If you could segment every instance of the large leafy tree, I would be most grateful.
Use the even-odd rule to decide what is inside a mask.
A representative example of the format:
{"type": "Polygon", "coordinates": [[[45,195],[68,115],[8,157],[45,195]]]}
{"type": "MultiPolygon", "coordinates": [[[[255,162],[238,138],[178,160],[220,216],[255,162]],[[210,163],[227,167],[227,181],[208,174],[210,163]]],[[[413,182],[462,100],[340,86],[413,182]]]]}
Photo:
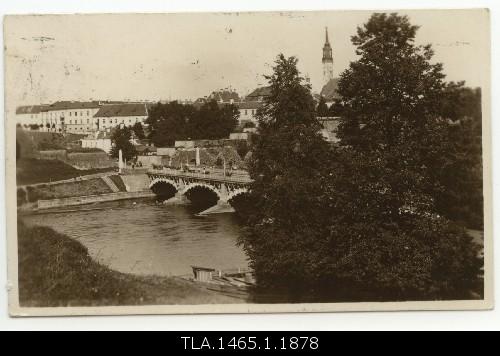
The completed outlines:
{"type": "MultiPolygon", "coordinates": [[[[465,297],[479,279],[481,261],[477,256],[478,248],[464,230],[439,215],[444,210],[438,205],[446,188],[443,178],[448,167],[456,162],[456,151],[450,143],[450,127],[448,118],[443,115],[444,103],[453,96],[448,95],[441,64],[431,64],[432,50],[430,46],[418,46],[414,43],[417,27],[410,24],[407,17],[394,14],[374,14],[352,39],[360,57],[342,75],[339,84],[339,92],[342,98],[342,117],[339,131],[344,147],[342,154],[349,152],[350,157],[341,162],[343,170],[333,170],[332,175],[344,183],[333,183],[335,187],[342,187],[342,192],[335,189],[338,198],[337,203],[344,207],[353,206],[353,208],[334,212],[334,233],[348,234],[338,241],[339,260],[345,262],[344,280],[382,288],[381,295],[387,294],[400,299],[417,298],[442,298],[465,297]],[[342,178],[342,172],[351,171],[349,176],[342,178]],[[348,246],[351,255],[344,255],[348,246]]],[[[333,160],[339,160],[343,155],[338,154],[333,160]]]]}
{"type": "Polygon", "coordinates": [[[111,152],[111,156],[117,158],[119,157],[119,151],[122,150],[122,154],[124,159],[129,160],[134,157],[135,157],[137,153],[135,148],[131,142],[130,142],[132,134],[132,130],[129,128],[124,126],[124,127],[117,126],[113,131],[111,136],[112,146],[111,152]]]}
{"type": "Polygon", "coordinates": [[[260,286],[264,288],[283,289],[298,296],[303,294],[309,283],[309,277],[317,274],[317,256],[323,253],[317,248],[321,240],[325,236],[323,188],[321,178],[325,171],[325,165],[328,161],[329,147],[319,133],[320,126],[316,119],[314,103],[309,86],[305,84],[296,67],[297,59],[293,57],[286,58],[282,54],[276,60],[273,74],[267,77],[271,89],[264,105],[258,113],[259,128],[250,163],[250,173],[254,180],[247,204],[236,208],[245,219],[246,229],[240,240],[249,256],[260,286]]]}
{"type": "MultiPolygon", "coordinates": [[[[282,290],[294,300],[409,300],[471,298],[471,290],[482,294],[481,265],[478,247],[464,229],[439,215],[435,203],[437,184],[431,168],[439,165],[441,153],[449,151],[446,135],[448,128],[446,121],[440,118],[441,102],[425,95],[441,95],[444,88],[440,66],[427,63],[430,58],[430,47],[414,47],[413,40],[416,29],[404,16],[375,14],[353,39],[361,56],[342,77],[340,91],[343,96],[341,133],[343,146],[333,148],[319,137],[312,99],[296,68],[296,59],[280,56],[270,77],[271,93],[259,114],[258,138],[250,161],[250,172],[254,180],[247,205],[237,209],[245,217],[246,228],[241,241],[250,258],[260,286],[275,291],[282,290]],[[393,56],[394,64],[405,63],[413,68],[400,69],[400,76],[392,76],[392,86],[377,82],[371,83],[367,78],[383,81],[379,65],[370,65],[371,59],[363,56],[393,56]],[[398,84],[397,80],[404,82],[410,74],[420,79],[420,84],[398,84]],[[380,46],[388,51],[375,51],[380,46]],[[390,95],[399,95],[399,101],[390,95]],[[379,92],[372,97],[372,90],[379,92]]],[[[386,62],[385,70],[392,70],[386,62]]]]}
{"type": "Polygon", "coordinates": [[[438,179],[442,186],[436,198],[436,206],[439,211],[451,219],[458,221],[471,228],[481,229],[483,225],[483,188],[482,165],[482,137],[481,92],[479,88],[473,89],[464,87],[463,83],[449,83],[445,90],[445,99],[443,103],[443,116],[453,121],[448,125],[447,145],[450,149],[443,155],[441,169],[437,170],[438,179]]]}
{"type": "Polygon", "coordinates": [[[141,123],[140,122],[136,122],[133,126],[132,129],[135,135],[140,139],[144,139],[145,137],[144,129],[141,123]]]}
{"type": "Polygon", "coordinates": [[[352,37],[353,44],[357,47],[356,54],[361,57],[356,61],[350,63],[350,67],[342,73],[339,83],[338,91],[341,96],[344,108],[339,133],[344,143],[353,144],[356,148],[369,150],[383,148],[389,149],[406,141],[409,137],[417,141],[429,132],[429,125],[433,126],[433,121],[440,112],[444,85],[441,63],[430,63],[433,51],[430,45],[420,46],[415,45],[415,38],[418,27],[411,24],[406,16],[382,13],[374,14],[364,26],[357,28],[357,35],[352,37]]]}
{"type": "Polygon", "coordinates": [[[463,83],[445,83],[442,64],[432,62],[433,51],[430,45],[416,45],[414,40],[419,26],[412,25],[406,16],[382,13],[373,15],[365,25],[357,28],[357,34],[351,38],[360,58],[350,64],[349,68],[341,75],[338,91],[342,98],[339,134],[344,145],[348,145],[359,151],[383,154],[388,166],[396,168],[400,178],[392,189],[398,190],[402,196],[411,190],[413,196],[425,197],[426,204],[432,205],[440,213],[452,219],[463,221],[470,226],[481,226],[482,215],[481,134],[480,92],[475,92],[463,87],[463,83]],[[455,121],[456,125],[450,125],[450,121],[455,121]]]}

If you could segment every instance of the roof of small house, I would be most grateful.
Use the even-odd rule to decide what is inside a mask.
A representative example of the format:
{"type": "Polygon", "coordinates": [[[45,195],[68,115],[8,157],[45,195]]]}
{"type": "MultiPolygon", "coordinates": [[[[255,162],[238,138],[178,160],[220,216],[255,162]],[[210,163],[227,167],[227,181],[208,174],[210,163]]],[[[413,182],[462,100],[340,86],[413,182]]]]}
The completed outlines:
{"type": "Polygon", "coordinates": [[[140,116],[147,116],[147,109],[145,104],[141,103],[123,103],[125,104],[107,105],[102,106],[94,116],[95,117],[122,117],[135,116],[133,117],[140,116]]]}
{"type": "Polygon", "coordinates": [[[269,86],[264,86],[266,87],[261,87],[257,88],[249,94],[246,97],[245,101],[257,101],[259,97],[265,97],[270,95],[271,93],[271,87],[269,86]]]}
{"type": "Polygon", "coordinates": [[[240,101],[240,98],[237,92],[228,90],[218,90],[220,91],[215,91],[210,94],[208,98],[208,100],[215,100],[218,102],[225,102],[223,103],[234,101],[232,102],[236,102],[240,101]]]}

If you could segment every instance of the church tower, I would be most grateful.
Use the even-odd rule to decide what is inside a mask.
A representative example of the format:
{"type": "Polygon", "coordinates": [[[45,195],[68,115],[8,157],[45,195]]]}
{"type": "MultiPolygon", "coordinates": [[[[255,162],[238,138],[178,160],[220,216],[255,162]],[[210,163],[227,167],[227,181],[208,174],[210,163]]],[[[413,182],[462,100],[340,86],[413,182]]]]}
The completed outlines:
{"type": "Polygon", "coordinates": [[[323,55],[322,59],[323,67],[323,85],[326,85],[332,78],[333,80],[333,61],[332,50],[331,46],[329,42],[328,33],[328,29],[326,26],[325,31],[326,37],[324,46],[323,47],[323,55]]]}

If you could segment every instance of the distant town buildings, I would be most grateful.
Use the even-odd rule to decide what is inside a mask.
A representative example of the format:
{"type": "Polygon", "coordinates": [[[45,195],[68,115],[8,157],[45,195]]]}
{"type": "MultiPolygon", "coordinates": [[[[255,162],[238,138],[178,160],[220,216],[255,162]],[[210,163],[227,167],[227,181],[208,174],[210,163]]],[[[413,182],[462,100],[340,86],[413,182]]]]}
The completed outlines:
{"type": "Polygon", "coordinates": [[[74,101],[58,101],[52,104],[46,105],[20,106],[16,110],[16,114],[19,124],[23,125],[32,126],[38,125],[39,131],[65,133],[88,134],[105,130],[120,124],[131,126],[138,122],[144,125],[148,114],[147,103],[138,103],[107,101],[90,101],[86,102],[74,101]]]}
{"type": "MultiPolygon", "coordinates": [[[[88,136],[82,142],[82,148],[99,148],[107,152],[111,150],[110,130],[120,125],[131,127],[138,123],[145,126],[148,115],[148,111],[152,103],[144,102],[100,101],[57,101],[56,103],[17,107],[16,114],[19,124],[28,128],[50,132],[83,134],[88,136]]],[[[233,88],[227,88],[215,91],[209,95],[194,101],[183,101],[178,103],[193,105],[198,108],[207,102],[216,101],[218,105],[233,105],[238,108],[240,129],[245,132],[254,132],[258,125],[257,112],[264,105],[266,97],[270,96],[270,86],[257,87],[245,97],[241,97],[233,88]]],[[[313,94],[317,102],[322,96],[329,107],[341,98],[337,92],[339,79],[334,77],[333,70],[333,50],[329,41],[328,28],[325,28],[325,41],[322,51],[323,85],[320,94],[313,94]]],[[[324,127],[323,134],[330,141],[335,141],[334,132],[338,123],[338,118],[330,117],[320,118],[324,127]]]]}

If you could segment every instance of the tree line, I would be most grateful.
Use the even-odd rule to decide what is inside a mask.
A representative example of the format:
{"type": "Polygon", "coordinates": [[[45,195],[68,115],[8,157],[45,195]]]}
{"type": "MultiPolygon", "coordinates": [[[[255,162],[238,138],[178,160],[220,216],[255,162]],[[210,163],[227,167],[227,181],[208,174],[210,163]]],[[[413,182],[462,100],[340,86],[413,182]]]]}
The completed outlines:
{"type": "Polygon", "coordinates": [[[166,104],[158,103],[150,109],[147,121],[151,130],[150,137],[153,143],[157,146],[163,147],[168,146],[173,146],[176,140],[218,139],[230,137],[228,136],[236,127],[238,123],[239,112],[236,106],[232,105],[220,105],[215,101],[211,101],[204,103],[198,108],[190,104],[185,105],[175,101],[166,104]]]}
{"type": "Polygon", "coordinates": [[[237,202],[236,208],[245,226],[240,242],[248,255],[260,288],[281,292],[293,301],[365,301],[459,299],[481,297],[483,291],[480,248],[467,233],[465,225],[482,228],[481,120],[479,91],[465,88],[462,83],[445,83],[442,63],[432,63],[433,52],[430,45],[418,46],[414,42],[418,27],[411,24],[406,16],[374,14],[351,39],[359,57],[341,74],[338,91],[341,99],[335,107],[340,117],[338,135],[341,141],[336,145],[329,144],[322,138],[310,87],[297,71],[297,58],[278,55],[271,76],[266,76],[271,88],[271,94],[258,114],[259,128],[249,165],[250,174],[254,181],[246,200],[237,202]]]}

